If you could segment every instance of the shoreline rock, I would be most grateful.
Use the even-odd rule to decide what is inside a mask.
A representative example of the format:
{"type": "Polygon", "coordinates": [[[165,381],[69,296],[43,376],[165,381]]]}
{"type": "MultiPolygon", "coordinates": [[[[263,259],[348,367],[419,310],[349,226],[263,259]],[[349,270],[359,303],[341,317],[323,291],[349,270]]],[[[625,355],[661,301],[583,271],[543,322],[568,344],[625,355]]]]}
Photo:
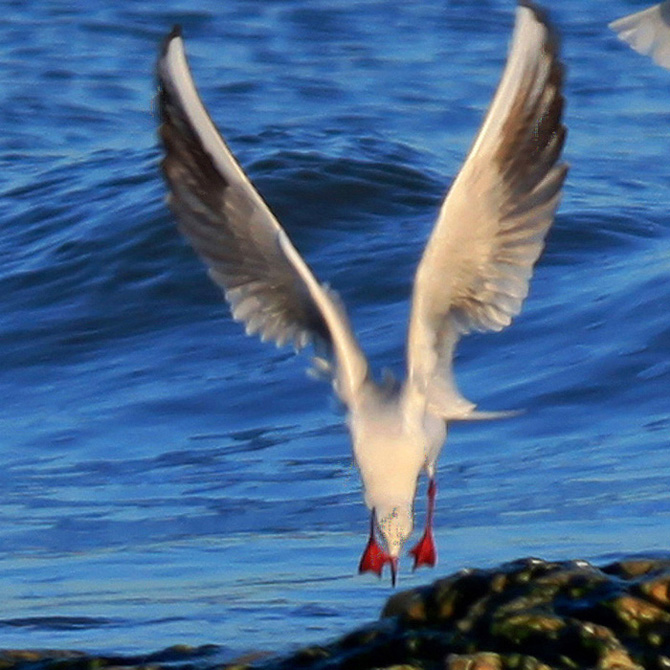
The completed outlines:
{"type": "Polygon", "coordinates": [[[297,668],[308,670],[571,670],[670,670],[670,558],[645,558],[623,560],[598,568],[584,561],[551,562],[532,558],[518,560],[490,569],[466,569],[422,587],[398,593],[389,598],[379,620],[327,644],[307,647],[285,657],[248,656],[232,664],[224,665],[215,661],[215,646],[197,648],[177,647],[144,657],[93,657],[75,652],[0,652],[0,670],[91,670],[145,668],[179,670],[293,670],[297,668]]]}

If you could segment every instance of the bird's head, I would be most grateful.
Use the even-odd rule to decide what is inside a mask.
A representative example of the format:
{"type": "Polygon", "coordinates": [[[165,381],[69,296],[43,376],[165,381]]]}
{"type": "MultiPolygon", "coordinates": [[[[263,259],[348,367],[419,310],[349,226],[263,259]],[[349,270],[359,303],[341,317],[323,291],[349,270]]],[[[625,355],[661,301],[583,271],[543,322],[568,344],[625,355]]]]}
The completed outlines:
{"type": "Polygon", "coordinates": [[[405,543],[412,533],[413,527],[413,521],[412,506],[410,502],[409,504],[400,503],[375,508],[378,529],[385,542],[388,553],[390,557],[394,558],[398,557],[405,543]]]}
{"type": "Polygon", "coordinates": [[[388,554],[391,560],[397,563],[398,558],[405,543],[411,535],[413,528],[413,515],[411,502],[407,503],[393,503],[375,508],[377,525],[380,533],[385,543],[388,554]]]}

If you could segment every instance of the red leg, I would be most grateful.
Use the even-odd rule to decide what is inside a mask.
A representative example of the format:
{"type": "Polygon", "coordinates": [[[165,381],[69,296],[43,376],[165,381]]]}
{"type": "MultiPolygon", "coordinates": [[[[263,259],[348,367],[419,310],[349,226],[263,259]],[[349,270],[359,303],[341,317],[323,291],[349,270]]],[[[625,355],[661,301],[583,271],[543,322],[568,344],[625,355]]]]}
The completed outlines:
{"type": "Polygon", "coordinates": [[[390,556],[380,547],[375,538],[375,515],[373,510],[371,515],[369,540],[361,558],[359,565],[359,573],[369,572],[373,572],[381,577],[383,568],[386,563],[391,561],[390,556]]]}
{"type": "Polygon", "coordinates": [[[413,570],[423,565],[433,567],[437,561],[437,553],[432,529],[434,508],[436,493],[436,485],[435,480],[431,477],[428,487],[428,504],[426,520],[426,526],[423,535],[415,547],[409,552],[415,559],[413,570]]]}

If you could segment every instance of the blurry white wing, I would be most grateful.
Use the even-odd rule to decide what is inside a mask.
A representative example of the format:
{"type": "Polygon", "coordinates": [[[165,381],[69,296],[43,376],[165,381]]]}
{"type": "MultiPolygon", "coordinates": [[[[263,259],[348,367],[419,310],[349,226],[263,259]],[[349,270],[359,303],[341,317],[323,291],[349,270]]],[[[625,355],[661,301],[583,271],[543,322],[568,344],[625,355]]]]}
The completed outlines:
{"type": "Polygon", "coordinates": [[[609,24],[609,26],[621,40],[627,43],[636,51],[644,55],[650,56],[658,65],[670,69],[670,0],[666,0],[645,10],[626,16],[609,24]]]}
{"type": "Polygon", "coordinates": [[[408,339],[408,382],[426,398],[431,411],[446,418],[474,418],[473,404],[461,396],[452,377],[452,353],[460,335],[473,330],[502,330],[520,310],[528,291],[528,283],[556,210],[568,166],[557,164],[567,132],[561,122],[563,105],[562,88],[563,70],[558,58],[558,44],[545,16],[529,2],[521,2],[517,10],[514,34],[506,68],[482,126],[466,160],[444,202],[416,274],[408,339]]]}
{"type": "Polygon", "coordinates": [[[161,123],[159,131],[165,150],[162,168],[170,190],[168,201],[180,224],[180,229],[207,265],[212,279],[222,288],[231,307],[234,318],[244,322],[248,334],[258,332],[263,340],[274,340],[279,346],[291,341],[298,350],[310,343],[325,343],[334,355],[336,363],[336,388],[346,403],[367,375],[367,364],[351,330],[344,311],[335,295],[317,281],[288,238],[285,232],[242,170],[216,129],[198,95],[190,73],[179,28],[174,28],[164,43],[158,63],[159,101],[161,123]]]}

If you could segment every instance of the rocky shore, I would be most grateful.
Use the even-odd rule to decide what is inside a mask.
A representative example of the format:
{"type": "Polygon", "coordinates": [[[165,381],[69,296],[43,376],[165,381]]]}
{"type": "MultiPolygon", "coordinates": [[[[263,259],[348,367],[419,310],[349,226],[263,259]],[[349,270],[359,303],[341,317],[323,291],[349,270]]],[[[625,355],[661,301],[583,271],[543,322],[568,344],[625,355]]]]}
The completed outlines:
{"type": "Polygon", "coordinates": [[[568,670],[670,670],[670,558],[635,558],[597,568],[583,561],[551,562],[526,558],[491,569],[468,569],[436,581],[430,585],[391,596],[377,621],[326,645],[307,647],[287,657],[250,656],[224,667],[214,661],[216,646],[201,648],[177,647],[146,657],[93,657],[75,652],[5,651],[0,653],[0,670],[91,670],[147,668],[158,670],[297,670],[417,670],[568,670]]]}

